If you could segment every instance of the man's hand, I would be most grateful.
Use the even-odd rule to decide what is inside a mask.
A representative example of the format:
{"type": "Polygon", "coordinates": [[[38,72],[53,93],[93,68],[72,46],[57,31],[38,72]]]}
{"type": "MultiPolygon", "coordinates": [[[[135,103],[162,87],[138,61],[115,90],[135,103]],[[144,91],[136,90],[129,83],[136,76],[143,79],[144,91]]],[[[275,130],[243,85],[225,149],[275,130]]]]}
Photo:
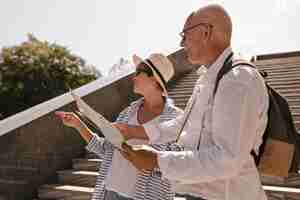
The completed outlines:
{"type": "Polygon", "coordinates": [[[122,146],[123,152],[121,149],[120,152],[124,158],[131,162],[137,169],[141,171],[144,170],[152,170],[156,167],[158,167],[157,156],[156,150],[155,149],[151,150],[153,148],[149,147],[149,149],[142,148],[144,149],[132,149],[134,148],[130,146],[125,143],[123,143],[122,146]]]}

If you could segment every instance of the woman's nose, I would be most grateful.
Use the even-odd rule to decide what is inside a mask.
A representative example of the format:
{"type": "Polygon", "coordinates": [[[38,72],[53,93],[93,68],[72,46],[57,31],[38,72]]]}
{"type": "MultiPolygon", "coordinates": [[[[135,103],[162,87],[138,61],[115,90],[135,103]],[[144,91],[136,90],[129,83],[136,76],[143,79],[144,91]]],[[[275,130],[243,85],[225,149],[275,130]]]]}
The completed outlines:
{"type": "Polygon", "coordinates": [[[131,76],[131,80],[134,81],[136,80],[136,76],[134,74],[131,76]]]}
{"type": "Polygon", "coordinates": [[[184,47],[185,40],[185,36],[184,38],[183,36],[180,42],[180,47],[184,47]]]}

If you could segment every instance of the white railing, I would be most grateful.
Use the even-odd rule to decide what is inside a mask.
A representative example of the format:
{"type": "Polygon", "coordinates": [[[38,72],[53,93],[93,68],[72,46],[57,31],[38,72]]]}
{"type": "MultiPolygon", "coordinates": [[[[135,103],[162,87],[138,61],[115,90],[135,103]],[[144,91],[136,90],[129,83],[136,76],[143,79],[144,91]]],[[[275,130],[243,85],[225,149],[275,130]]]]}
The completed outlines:
{"type": "MultiPolygon", "coordinates": [[[[4,119],[0,121],[0,136],[1,136],[30,122],[63,106],[73,101],[72,96],[68,93],[59,96],[37,105],[30,108],[26,110],[4,119]]],[[[81,97],[85,96],[118,80],[125,77],[133,72],[133,70],[125,71],[113,74],[113,76],[102,77],[81,87],[74,90],[75,93],[81,97]]]]}

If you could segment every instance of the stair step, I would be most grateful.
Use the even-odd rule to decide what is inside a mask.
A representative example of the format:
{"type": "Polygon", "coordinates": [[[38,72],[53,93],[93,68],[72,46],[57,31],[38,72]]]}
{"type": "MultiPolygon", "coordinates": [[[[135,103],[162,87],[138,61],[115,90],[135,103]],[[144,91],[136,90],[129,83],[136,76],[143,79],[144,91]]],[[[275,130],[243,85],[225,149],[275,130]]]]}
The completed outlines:
{"type": "Polygon", "coordinates": [[[101,159],[73,159],[73,168],[77,170],[90,171],[98,171],[101,163],[101,159]]]}
{"type": "Polygon", "coordinates": [[[289,89],[277,89],[275,90],[281,94],[286,94],[295,93],[299,94],[300,92],[300,86],[299,88],[289,89]]]}
{"type": "MultiPolygon", "coordinates": [[[[43,185],[39,190],[38,194],[39,198],[44,200],[48,199],[52,199],[75,200],[90,200],[92,195],[93,189],[93,188],[86,187],[82,187],[67,185],[43,185]]],[[[186,200],[186,198],[180,197],[175,197],[174,200],[186,200]]]]}
{"type": "Polygon", "coordinates": [[[289,83],[278,84],[276,83],[268,83],[269,87],[270,86],[277,91],[279,89],[291,89],[289,90],[295,89],[299,89],[300,87],[300,83],[295,84],[289,83]]]}
{"type": "Polygon", "coordinates": [[[193,90],[195,86],[195,83],[185,83],[183,84],[184,83],[176,85],[176,89],[184,89],[182,88],[187,89],[192,89],[193,90]]]}
{"type": "Polygon", "coordinates": [[[299,72],[288,72],[282,73],[278,72],[280,73],[272,72],[266,72],[268,73],[268,77],[267,75],[266,79],[271,78],[296,78],[300,76],[300,69],[299,72]]]}
{"type": "Polygon", "coordinates": [[[173,89],[168,91],[169,92],[175,92],[173,93],[184,91],[188,91],[192,93],[194,88],[194,86],[190,87],[177,87],[173,89]]]}
{"type": "Polygon", "coordinates": [[[195,80],[195,81],[199,79],[200,75],[196,74],[195,74],[188,76],[178,79],[176,83],[177,83],[181,81],[188,80],[195,80]]]}
{"type": "Polygon", "coordinates": [[[300,113],[294,112],[292,112],[292,117],[294,121],[300,121],[300,113]]]}
{"type": "Polygon", "coordinates": [[[185,106],[186,108],[186,103],[176,103],[175,101],[175,105],[180,108],[184,110],[185,106]]]}
{"type": "MultiPolygon", "coordinates": [[[[276,67],[280,66],[278,67],[283,66],[299,66],[300,64],[300,62],[298,61],[296,61],[290,62],[290,60],[284,59],[289,62],[283,62],[282,61],[279,63],[274,62],[277,60],[270,60],[273,62],[269,63],[261,63],[261,61],[259,61],[256,63],[254,63],[258,66],[267,66],[265,67],[270,66],[276,67]]],[[[263,60],[262,62],[264,62],[263,60]]]]}
{"type": "Polygon", "coordinates": [[[94,189],[91,187],[83,187],[68,185],[62,185],[55,184],[51,185],[43,185],[39,188],[38,193],[38,198],[43,199],[54,199],[73,200],[90,200],[94,189]]]}
{"type": "Polygon", "coordinates": [[[172,97],[174,98],[172,99],[177,100],[182,100],[182,99],[186,100],[187,99],[188,100],[189,99],[191,95],[187,94],[178,94],[172,97]]]}
{"type": "Polygon", "coordinates": [[[280,77],[282,78],[274,77],[276,78],[272,77],[268,77],[266,78],[267,82],[298,82],[299,84],[300,78],[298,77],[282,77],[284,78],[280,77]]]}
{"type": "Polygon", "coordinates": [[[278,71],[291,71],[296,70],[296,71],[300,69],[300,68],[299,64],[293,64],[289,65],[285,64],[283,65],[279,65],[263,66],[259,66],[258,69],[263,70],[278,71]]]}
{"type": "Polygon", "coordinates": [[[260,177],[261,181],[263,185],[278,186],[284,186],[285,182],[285,178],[279,177],[268,176],[266,175],[261,174],[260,177]]]}
{"type": "Polygon", "coordinates": [[[179,197],[175,196],[174,199],[175,200],[185,200],[187,199],[183,197],[179,197]]]}
{"type": "Polygon", "coordinates": [[[172,91],[168,92],[168,94],[170,97],[178,95],[183,95],[181,94],[187,95],[191,95],[192,93],[192,89],[191,91],[187,90],[183,90],[179,91],[172,91]]]}
{"type": "Polygon", "coordinates": [[[87,151],[86,150],[86,154],[85,157],[89,159],[101,159],[101,157],[100,157],[94,153],[87,151]]]}
{"type": "MultiPolygon", "coordinates": [[[[278,80],[268,80],[265,82],[273,88],[276,89],[276,88],[281,89],[299,89],[300,87],[300,80],[284,80],[286,81],[278,80]]],[[[179,84],[175,87],[168,90],[169,92],[181,90],[193,90],[195,86],[195,82],[184,82],[179,84]]]]}
{"type": "Polygon", "coordinates": [[[300,105],[300,99],[288,98],[286,98],[287,101],[290,106],[299,105],[300,105]]]}
{"type": "Polygon", "coordinates": [[[287,85],[298,86],[299,89],[300,81],[298,80],[267,80],[266,82],[270,85],[287,85]]]}
{"type": "Polygon", "coordinates": [[[300,94],[285,94],[281,95],[286,98],[285,99],[288,101],[291,100],[299,100],[300,102],[300,94]]]}
{"type": "Polygon", "coordinates": [[[300,174],[297,174],[297,175],[286,178],[285,183],[285,185],[289,187],[293,187],[300,188],[300,174]]]}
{"type": "MultiPolygon", "coordinates": [[[[299,89],[300,87],[300,83],[299,81],[295,83],[294,82],[290,83],[292,82],[267,82],[273,89],[278,90],[283,90],[288,89],[290,90],[295,89],[299,89]]],[[[189,90],[193,91],[192,90],[194,89],[195,83],[187,83],[183,84],[180,84],[175,87],[168,90],[170,92],[189,90]]]]}
{"type": "Polygon", "coordinates": [[[291,79],[296,78],[300,76],[300,72],[295,72],[291,73],[277,73],[279,74],[275,73],[268,73],[268,77],[267,75],[266,79],[274,78],[272,79],[281,78],[286,78],[291,79]]]}
{"type": "Polygon", "coordinates": [[[296,111],[298,111],[299,113],[300,109],[300,104],[298,105],[293,105],[289,106],[291,110],[296,111]]]}
{"type": "Polygon", "coordinates": [[[96,182],[96,179],[99,174],[98,172],[88,171],[67,170],[62,170],[64,171],[57,171],[59,183],[64,184],[79,186],[88,187],[94,187],[96,182]]]}
{"type": "Polygon", "coordinates": [[[290,69],[292,70],[286,69],[264,69],[260,71],[267,72],[268,76],[268,77],[274,75],[278,75],[282,74],[282,75],[286,74],[287,75],[291,75],[292,73],[297,74],[300,72],[300,68],[296,69],[290,69]]]}
{"type": "Polygon", "coordinates": [[[196,74],[190,74],[189,76],[183,77],[179,79],[178,79],[176,83],[181,82],[179,81],[190,80],[195,80],[200,79],[198,78],[202,75],[199,75],[195,73],[196,74]]]}
{"type": "Polygon", "coordinates": [[[274,186],[270,186],[264,185],[263,188],[267,193],[268,195],[268,193],[273,194],[273,193],[276,194],[284,195],[284,197],[300,198],[300,190],[299,188],[287,187],[274,186]]]}
{"type": "MultiPolygon", "coordinates": [[[[300,96],[299,93],[300,95],[300,85],[299,88],[284,88],[282,89],[283,88],[276,89],[274,86],[273,89],[282,95],[291,96],[296,95],[300,96]]],[[[169,91],[168,92],[169,96],[172,98],[177,96],[178,95],[191,95],[193,91],[192,87],[191,89],[176,88],[176,89],[169,91]]]]}

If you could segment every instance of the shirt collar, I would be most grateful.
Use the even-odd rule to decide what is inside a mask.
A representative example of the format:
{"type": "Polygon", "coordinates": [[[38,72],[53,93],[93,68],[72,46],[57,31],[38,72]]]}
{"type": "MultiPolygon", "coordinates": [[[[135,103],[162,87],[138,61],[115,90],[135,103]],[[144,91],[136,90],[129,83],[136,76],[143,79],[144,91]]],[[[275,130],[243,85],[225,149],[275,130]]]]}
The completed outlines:
{"type": "MultiPolygon", "coordinates": [[[[143,97],[139,98],[139,99],[135,101],[130,104],[130,110],[133,111],[137,111],[137,110],[141,105],[144,101],[144,97],[143,97]]],[[[174,103],[172,99],[168,97],[167,96],[166,100],[162,114],[167,111],[170,106],[174,105],[174,103]]]]}

